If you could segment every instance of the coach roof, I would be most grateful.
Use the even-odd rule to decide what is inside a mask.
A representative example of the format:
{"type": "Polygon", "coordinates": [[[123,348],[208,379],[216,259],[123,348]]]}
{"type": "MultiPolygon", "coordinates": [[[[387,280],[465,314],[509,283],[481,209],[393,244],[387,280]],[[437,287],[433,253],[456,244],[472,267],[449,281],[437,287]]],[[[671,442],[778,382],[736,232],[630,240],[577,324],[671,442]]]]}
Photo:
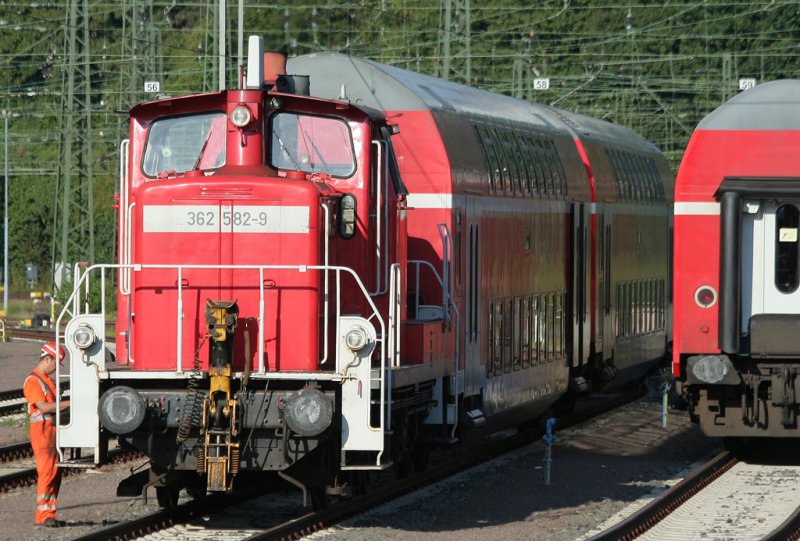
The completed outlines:
{"type": "MultiPolygon", "coordinates": [[[[364,59],[337,53],[315,53],[288,59],[287,71],[294,74],[310,76],[310,88],[312,96],[336,100],[341,92],[341,87],[345,84],[347,97],[353,104],[388,111],[408,111],[429,110],[439,112],[449,112],[477,117],[518,120],[528,124],[555,127],[547,120],[538,115],[537,106],[525,101],[501,95],[364,59]]],[[[564,130],[560,124],[556,129],[564,130]]]]}
{"type": "Polygon", "coordinates": [[[800,80],[779,80],[758,85],[751,89],[742,92],[712,112],[699,123],[697,129],[704,130],[800,130],[800,80]]]}

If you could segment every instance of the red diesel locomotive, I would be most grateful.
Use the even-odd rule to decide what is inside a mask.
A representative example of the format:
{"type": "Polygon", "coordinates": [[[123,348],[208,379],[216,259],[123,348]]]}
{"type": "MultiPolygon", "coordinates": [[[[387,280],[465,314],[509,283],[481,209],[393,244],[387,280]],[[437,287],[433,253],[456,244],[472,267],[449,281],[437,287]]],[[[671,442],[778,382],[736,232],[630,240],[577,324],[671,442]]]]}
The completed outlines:
{"type": "Polygon", "coordinates": [[[289,76],[280,68],[264,75],[262,40],[251,37],[249,67],[240,89],[143,103],[131,111],[130,141],[123,146],[119,208],[119,262],[92,266],[81,274],[76,291],[89,291],[87,280],[117,278],[116,356],[110,357],[104,336],[105,308],[91,312],[83,295],[76,293],[63,339],[73,358],[68,376],[73,399],[70,420],[59,421],[58,445],[67,466],[70,448],[93,448],[93,462],[103,461],[111,435],[150,456],[150,468],[121,483],[120,491],[131,494],[153,485],[161,503],[169,506],[182,486],[198,492],[228,490],[238,472],[273,471],[317,495],[342,488],[355,472],[393,467],[402,475],[424,465],[430,443],[453,440],[469,429],[493,430],[532,421],[561,399],[604,385],[619,385],[639,377],[664,354],[669,340],[668,255],[672,181],[664,155],[639,135],[609,123],[336,53],[292,58],[289,76]]]}
{"type": "Polygon", "coordinates": [[[736,95],[701,121],[692,135],[677,176],[675,198],[675,329],[673,371],[693,418],[707,435],[727,437],[796,437],[798,433],[798,379],[800,372],[800,311],[798,307],[800,200],[800,157],[795,149],[800,141],[800,80],[783,80],[764,84],[736,95]]]}

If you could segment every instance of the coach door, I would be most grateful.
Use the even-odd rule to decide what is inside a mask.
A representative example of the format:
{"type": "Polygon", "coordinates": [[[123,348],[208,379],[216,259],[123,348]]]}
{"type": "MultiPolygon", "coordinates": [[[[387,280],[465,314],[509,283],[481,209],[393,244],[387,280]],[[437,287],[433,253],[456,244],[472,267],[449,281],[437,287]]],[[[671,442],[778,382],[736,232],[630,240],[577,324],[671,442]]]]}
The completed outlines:
{"type": "Polygon", "coordinates": [[[746,202],[742,206],[742,330],[747,331],[751,316],[758,314],[779,314],[796,313],[800,302],[800,204],[791,202],[746,202]]]}
{"type": "Polygon", "coordinates": [[[572,289],[574,293],[572,305],[573,311],[573,333],[571,362],[573,367],[577,367],[584,363],[588,356],[588,349],[590,326],[588,314],[589,308],[589,292],[590,286],[588,269],[590,265],[589,261],[588,232],[589,217],[587,205],[583,203],[575,203],[573,209],[572,248],[572,256],[573,278],[572,289]]]}
{"type": "Polygon", "coordinates": [[[479,393],[486,369],[481,363],[481,339],[480,328],[481,324],[480,285],[480,253],[481,247],[480,210],[474,197],[467,197],[464,224],[462,230],[462,238],[465,246],[463,264],[463,273],[465,277],[464,300],[464,333],[465,391],[467,396],[479,393]]]}

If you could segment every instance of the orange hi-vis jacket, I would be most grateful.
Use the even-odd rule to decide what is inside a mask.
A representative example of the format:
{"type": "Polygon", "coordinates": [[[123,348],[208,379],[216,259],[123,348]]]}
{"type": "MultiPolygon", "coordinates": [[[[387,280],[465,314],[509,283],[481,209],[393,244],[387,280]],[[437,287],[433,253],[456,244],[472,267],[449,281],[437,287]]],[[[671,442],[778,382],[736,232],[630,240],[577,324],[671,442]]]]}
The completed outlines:
{"type": "Polygon", "coordinates": [[[35,515],[35,524],[43,524],[45,520],[49,518],[56,519],[57,498],[61,481],[61,470],[56,466],[58,459],[58,454],[56,450],[56,438],[55,413],[43,413],[34,405],[42,400],[49,403],[58,402],[55,385],[49,376],[38,370],[34,370],[25,381],[23,388],[24,394],[29,406],[30,426],[30,439],[35,460],[38,477],[37,484],[37,505],[35,515]]]}

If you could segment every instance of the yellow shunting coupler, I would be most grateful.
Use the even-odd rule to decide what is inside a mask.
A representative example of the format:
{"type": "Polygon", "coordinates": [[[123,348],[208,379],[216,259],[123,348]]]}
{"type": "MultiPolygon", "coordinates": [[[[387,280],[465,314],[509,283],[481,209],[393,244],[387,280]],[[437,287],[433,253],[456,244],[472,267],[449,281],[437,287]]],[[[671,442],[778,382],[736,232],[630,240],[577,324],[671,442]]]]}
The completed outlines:
{"type": "Polygon", "coordinates": [[[210,343],[209,379],[210,379],[209,392],[203,403],[202,432],[204,436],[204,445],[199,449],[197,467],[198,471],[207,473],[207,491],[225,491],[229,488],[228,473],[233,477],[238,473],[240,460],[238,421],[238,401],[231,396],[233,341],[238,319],[238,310],[237,301],[215,301],[208,299],[206,309],[206,318],[210,343]]]}

